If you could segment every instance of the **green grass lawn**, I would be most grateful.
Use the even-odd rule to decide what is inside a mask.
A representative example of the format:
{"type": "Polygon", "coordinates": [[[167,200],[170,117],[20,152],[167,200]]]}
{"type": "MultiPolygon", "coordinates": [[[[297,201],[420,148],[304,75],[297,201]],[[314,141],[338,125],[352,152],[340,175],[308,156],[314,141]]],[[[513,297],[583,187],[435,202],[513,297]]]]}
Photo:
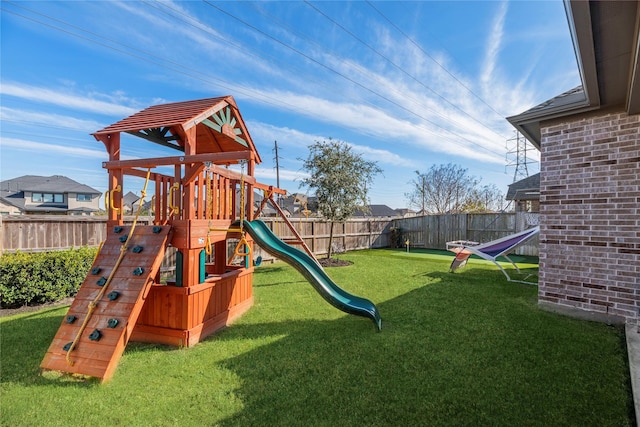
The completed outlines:
{"type": "Polygon", "coordinates": [[[387,250],[351,252],[340,257],[354,262],[353,266],[327,269],[330,276],[346,290],[376,302],[384,320],[379,334],[370,320],[344,314],[326,303],[296,271],[283,263],[258,268],[254,277],[255,305],[241,320],[189,350],[130,342],[112,381],[106,384],[38,373],[40,362],[65,313],[66,307],[0,319],[1,345],[0,424],[8,426],[320,426],[612,426],[630,426],[634,421],[623,329],[567,318],[537,309],[535,286],[508,283],[492,263],[473,262],[456,274],[447,273],[450,258],[434,258],[426,254],[387,250]]]}

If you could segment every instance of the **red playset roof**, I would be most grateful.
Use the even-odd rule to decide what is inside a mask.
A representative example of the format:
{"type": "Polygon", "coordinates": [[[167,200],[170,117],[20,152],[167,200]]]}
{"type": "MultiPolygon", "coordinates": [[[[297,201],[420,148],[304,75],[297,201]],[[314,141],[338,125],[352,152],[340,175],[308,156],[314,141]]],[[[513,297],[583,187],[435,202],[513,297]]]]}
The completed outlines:
{"type": "Polygon", "coordinates": [[[182,151],[185,150],[186,131],[196,126],[196,154],[241,151],[253,151],[257,164],[261,161],[237,106],[232,96],[219,97],[157,105],[149,107],[102,129],[92,135],[99,140],[102,135],[124,132],[143,138],[155,143],[182,151]]]}

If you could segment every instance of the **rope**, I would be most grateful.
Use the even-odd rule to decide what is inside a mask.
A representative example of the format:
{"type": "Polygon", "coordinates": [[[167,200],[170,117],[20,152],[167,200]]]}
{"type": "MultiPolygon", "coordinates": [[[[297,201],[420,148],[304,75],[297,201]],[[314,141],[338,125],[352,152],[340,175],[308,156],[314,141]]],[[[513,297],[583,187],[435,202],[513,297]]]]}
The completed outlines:
{"type": "MultiPolygon", "coordinates": [[[[89,304],[87,314],[67,352],[66,357],[66,361],[69,366],[73,366],[73,362],[71,359],[71,353],[76,346],[89,321],[92,316],[93,312],[97,306],[99,301],[104,295],[115,273],[119,267],[125,255],[128,248],[128,243],[132,236],[142,209],[142,203],[139,203],[137,212],[127,238],[121,246],[119,257],[107,280],[98,294],[89,304]]],[[[143,201],[146,196],[146,191],[150,176],[150,167],[147,172],[145,183],[143,188],[141,191],[141,198],[143,201]]]]}
{"type": "Polygon", "coordinates": [[[245,164],[244,160],[241,164],[241,180],[240,184],[241,188],[240,191],[241,195],[240,206],[240,221],[239,230],[241,234],[241,238],[234,250],[234,253],[228,258],[227,264],[231,264],[233,260],[236,256],[245,257],[251,257],[252,250],[246,238],[246,237],[243,225],[244,225],[245,211],[245,189],[244,168],[245,164]],[[246,249],[245,252],[241,252],[241,247],[245,245],[246,249]]]}
{"type": "Polygon", "coordinates": [[[206,217],[209,221],[208,222],[208,228],[206,237],[205,250],[206,255],[210,256],[213,253],[211,239],[210,241],[211,222],[213,218],[213,194],[210,169],[211,162],[205,162],[205,174],[206,196],[206,217]]]}

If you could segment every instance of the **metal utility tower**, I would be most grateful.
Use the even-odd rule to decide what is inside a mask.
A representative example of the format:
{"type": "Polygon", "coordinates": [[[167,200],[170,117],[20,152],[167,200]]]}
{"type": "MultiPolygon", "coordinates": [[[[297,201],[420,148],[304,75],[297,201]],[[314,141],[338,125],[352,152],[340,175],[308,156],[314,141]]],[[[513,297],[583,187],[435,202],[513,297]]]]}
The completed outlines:
{"type": "Polygon", "coordinates": [[[531,149],[526,138],[516,131],[514,137],[507,140],[506,145],[507,152],[506,153],[506,168],[513,167],[515,168],[514,173],[513,182],[515,182],[528,177],[529,175],[528,168],[528,164],[534,163],[528,159],[527,154],[531,149]]]}

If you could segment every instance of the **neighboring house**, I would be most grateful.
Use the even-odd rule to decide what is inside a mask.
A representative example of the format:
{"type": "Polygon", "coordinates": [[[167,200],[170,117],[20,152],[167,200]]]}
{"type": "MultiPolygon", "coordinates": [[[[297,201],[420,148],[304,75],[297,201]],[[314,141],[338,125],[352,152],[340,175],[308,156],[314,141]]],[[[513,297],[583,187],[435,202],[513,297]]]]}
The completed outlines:
{"type": "Polygon", "coordinates": [[[31,175],[26,175],[21,177],[0,182],[0,212],[4,215],[39,214],[78,215],[89,215],[99,210],[100,192],[90,187],[63,176],[57,175],[47,177],[31,175]]]}
{"type": "Polygon", "coordinates": [[[623,321],[637,325],[640,308],[640,170],[640,1],[566,1],[565,6],[581,77],[582,85],[529,110],[507,119],[541,151],[540,196],[540,269],[538,297],[541,306],[572,315],[610,321],[623,321]]]}
{"type": "Polygon", "coordinates": [[[417,212],[407,208],[400,208],[395,210],[398,216],[405,218],[413,217],[417,216],[417,212]]]}
{"type": "Polygon", "coordinates": [[[400,216],[400,213],[386,205],[369,205],[366,210],[358,210],[354,213],[353,217],[365,217],[388,218],[396,218],[400,216]]]}
{"type": "Polygon", "coordinates": [[[313,196],[309,196],[299,193],[294,193],[280,199],[280,207],[284,210],[290,212],[292,217],[309,217],[316,216],[317,212],[317,199],[313,196]]]}
{"type": "Polygon", "coordinates": [[[506,197],[506,200],[513,201],[515,205],[515,212],[527,212],[536,213],[540,211],[540,173],[528,177],[509,185],[506,197]]]}
{"type": "Polygon", "coordinates": [[[133,213],[137,212],[140,202],[142,202],[144,208],[145,204],[144,200],[141,200],[140,196],[137,196],[134,192],[129,191],[123,197],[123,206],[126,213],[133,213]]]}

